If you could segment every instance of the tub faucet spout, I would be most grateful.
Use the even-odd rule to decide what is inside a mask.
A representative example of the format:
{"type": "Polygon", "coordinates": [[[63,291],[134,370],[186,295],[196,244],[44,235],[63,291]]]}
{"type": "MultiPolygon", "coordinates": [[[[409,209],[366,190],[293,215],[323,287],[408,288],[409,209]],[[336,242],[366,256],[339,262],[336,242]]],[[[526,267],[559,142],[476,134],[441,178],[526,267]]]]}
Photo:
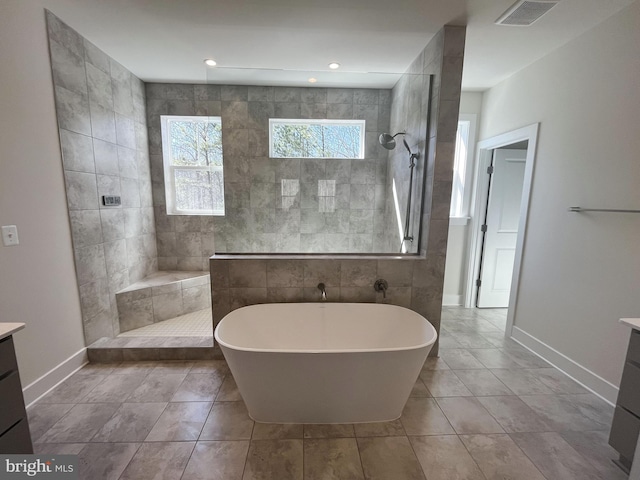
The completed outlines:
{"type": "Polygon", "coordinates": [[[324,283],[319,283],[317,286],[317,287],[321,292],[321,299],[322,301],[326,301],[327,299],[325,285],[324,283]]]}

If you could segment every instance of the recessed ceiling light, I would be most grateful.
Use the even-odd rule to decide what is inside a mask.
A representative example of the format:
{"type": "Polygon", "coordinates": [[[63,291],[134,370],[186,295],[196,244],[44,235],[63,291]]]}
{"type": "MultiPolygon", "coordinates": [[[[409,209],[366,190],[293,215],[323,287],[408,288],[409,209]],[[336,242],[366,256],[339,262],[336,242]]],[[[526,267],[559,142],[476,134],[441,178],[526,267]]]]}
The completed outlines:
{"type": "Polygon", "coordinates": [[[311,83],[316,83],[317,81],[317,79],[313,77],[312,77],[308,79],[308,82],[311,83]]]}
{"type": "Polygon", "coordinates": [[[329,65],[328,65],[330,69],[334,69],[334,70],[339,68],[340,66],[340,64],[336,62],[331,62],[333,63],[329,63],[329,65]]]}
{"type": "Polygon", "coordinates": [[[204,62],[207,66],[211,66],[212,67],[217,65],[216,61],[212,59],[205,59],[204,62]]]}

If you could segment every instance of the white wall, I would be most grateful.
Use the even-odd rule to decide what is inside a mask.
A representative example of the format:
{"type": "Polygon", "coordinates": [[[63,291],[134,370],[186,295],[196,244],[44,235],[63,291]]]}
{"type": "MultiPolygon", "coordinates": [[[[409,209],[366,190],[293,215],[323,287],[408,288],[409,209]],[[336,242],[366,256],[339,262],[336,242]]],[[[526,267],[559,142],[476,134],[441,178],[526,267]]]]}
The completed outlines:
{"type": "Polygon", "coordinates": [[[23,388],[84,348],[79,299],[76,282],[57,128],[43,7],[25,0],[1,0],[0,5],[0,169],[0,225],[15,224],[19,231],[20,246],[0,247],[0,322],[26,322],[26,329],[14,335],[23,388]]]}
{"type": "MultiPolygon", "coordinates": [[[[443,305],[461,305],[464,301],[464,282],[466,278],[466,272],[468,253],[468,233],[469,229],[468,225],[463,225],[450,223],[447,247],[447,254],[445,268],[443,299],[443,305]]],[[[483,93],[478,92],[462,92],[459,111],[460,114],[477,114],[476,137],[479,130],[480,117],[482,106],[483,93]]],[[[467,173],[467,178],[470,187],[473,177],[473,170],[467,173]]],[[[475,146],[477,138],[470,139],[470,144],[475,146]]]]}
{"type": "MultiPolygon", "coordinates": [[[[515,312],[515,326],[541,342],[567,357],[566,364],[577,375],[582,367],[614,385],[619,385],[630,330],[618,324],[618,317],[640,317],[640,214],[568,213],[567,207],[577,205],[588,207],[640,209],[640,54],[640,2],[636,2],[587,33],[521,71],[484,94],[480,140],[540,121],[540,127],[518,302],[515,312]]],[[[615,388],[609,388],[608,398],[615,401],[615,388]]]]}

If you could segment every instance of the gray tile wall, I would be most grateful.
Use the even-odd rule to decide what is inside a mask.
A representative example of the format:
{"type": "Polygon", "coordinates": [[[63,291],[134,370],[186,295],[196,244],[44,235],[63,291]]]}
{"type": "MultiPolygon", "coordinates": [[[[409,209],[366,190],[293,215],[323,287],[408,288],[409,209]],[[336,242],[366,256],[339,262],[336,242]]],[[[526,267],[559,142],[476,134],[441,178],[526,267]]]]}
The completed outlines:
{"type": "Polygon", "coordinates": [[[382,226],[387,160],[387,152],[377,142],[378,133],[389,130],[390,108],[390,90],[263,87],[218,85],[146,84],[149,142],[160,270],[208,270],[208,257],[215,252],[362,252],[383,251],[382,226]],[[162,114],[222,116],[223,131],[226,217],[170,216],[166,215],[160,120],[162,114]],[[365,160],[319,159],[270,159],[268,148],[268,118],[366,119],[365,160]],[[336,180],[336,209],[329,213],[319,211],[318,180],[336,180]],[[299,189],[294,198],[283,198],[281,179],[296,180],[299,189]]]}
{"type": "Polygon", "coordinates": [[[145,110],[144,83],[48,11],[47,24],[58,121],[69,212],[85,335],[87,346],[102,337],[112,337],[120,333],[114,293],[158,269],[145,110]],[[118,207],[102,206],[101,195],[121,195],[122,205],[118,207]]]}
{"type": "MultiPolygon", "coordinates": [[[[403,241],[406,213],[411,177],[409,154],[402,143],[402,136],[396,137],[398,144],[394,150],[389,151],[384,227],[385,251],[400,252],[402,245],[407,253],[419,253],[420,211],[427,161],[427,126],[429,115],[429,100],[430,76],[423,73],[423,54],[417,57],[408,70],[392,89],[391,114],[390,123],[393,134],[403,131],[407,133],[404,137],[412,152],[420,155],[415,162],[411,200],[412,204],[408,235],[413,237],[413,241],[403,241]],[[402,235],[398,230],[398,224],[403,227],[402,235]],[[392,194],[394,184],[396,189],[396,195],[392,194]]],[[[424,225],[422,233],[428,232],[428,225],[424,225]]]]}
{"type": "MultiPolygon", "coordinates": [[[[432,96],[427,108],[428,95],[422,95],[419,107],[421,112],[428,112],[429,121],[410,117],[415,113],[407,112],[406,125],[419,126],[415,139],[421,151],[427,150],[421,159],[426,170],[427,183],[423,203],[416,202],[416,209],[422,208],[419,255],[404,257],[364,257],[350,259],[330,256],[314,258],[310,256],[257,258],[250,256],[216,256],[211,259],[210,264],[214,325],[229,312],[242,306],[261,303],[319,301],[318,282],[325,282],[329,301],[352,302],[382,302],[381,296],[372,289],[376,278],[384,278],[390,284],[386,302],[408,307],[424,316],[440,331],[440,322],[454,155],[466,28],[457,26],[445,26],[430,42],[411,67],[432,78],[432,96]],[[425,132],[430,140],[422,144],[418,134],[425,132]]],[[[429,355],[438,356],[437,342],[429,355]]],[[[410,69],[408,78],[417,78],[410,69]]],[[[408,103],[416,107],[418,102],[408,103]]]]}

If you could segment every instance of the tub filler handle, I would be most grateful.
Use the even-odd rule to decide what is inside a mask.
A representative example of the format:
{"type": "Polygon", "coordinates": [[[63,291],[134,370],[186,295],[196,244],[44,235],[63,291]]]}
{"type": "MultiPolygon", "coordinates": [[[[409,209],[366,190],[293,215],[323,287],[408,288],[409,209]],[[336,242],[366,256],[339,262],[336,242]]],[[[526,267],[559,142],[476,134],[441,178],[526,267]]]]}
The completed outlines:
{"type": "Polygon", "coordinates": [[[317,287],[321,292],[321,299],[322,301],[326,301],[327,299],[325,285],[324,283],[319,283],[317,286],[317,287]]]}
{"type": "Polygon", "coordinates": [[[386,299],[386,292],[388,288],[388,283],[385,279],[379,279],[375,281],[374,285],[374,289],[377,293],[382,291],[383,295],[383,298],[386,299]]]}

